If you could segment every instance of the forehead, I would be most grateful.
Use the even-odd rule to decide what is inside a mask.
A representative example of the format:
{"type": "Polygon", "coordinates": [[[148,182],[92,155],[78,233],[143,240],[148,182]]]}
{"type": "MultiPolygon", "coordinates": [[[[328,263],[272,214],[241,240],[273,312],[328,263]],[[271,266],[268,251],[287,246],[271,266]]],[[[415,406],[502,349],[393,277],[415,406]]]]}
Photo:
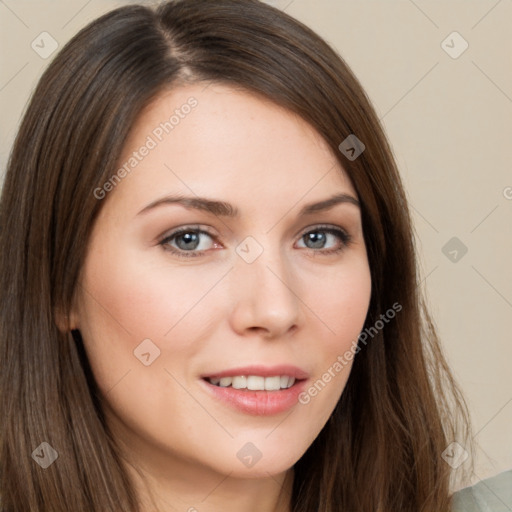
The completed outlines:
{"type": "Polygon", "coordinates": [[[291,206],[307,195],[307,202],[338,191],[356,194],[341,165],[325,141],[310,125],[297,115],[270,101],[248,92],[219,84],[194,84],[179,87],[161,94],[143,111],[132,128],[117,167],[125,168],[124,177],[115,188],[115,202],[129,198],[134,209],[166,193],[193,194],[216,197],[236,203],[246,204],[249,209],[259,206],[285,203],[291,206]]]}

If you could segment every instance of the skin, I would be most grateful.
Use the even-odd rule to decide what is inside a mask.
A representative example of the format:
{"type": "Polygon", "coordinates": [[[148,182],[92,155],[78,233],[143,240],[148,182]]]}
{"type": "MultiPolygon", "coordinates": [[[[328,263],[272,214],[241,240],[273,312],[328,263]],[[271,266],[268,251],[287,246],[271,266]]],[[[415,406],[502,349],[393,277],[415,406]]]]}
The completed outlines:
{"type": "MultiPolygon", "coordinates": [[[[322,200],[338,192],[358,196],[335,156],[317,132],[301,118],[260,97],[219,84],[182,86],[161,94],[140,116],[127,141],[120,165],[142,146],[155,128],[193,95],[199,103],[105,198],[91,236],[69,325],[81,331],[89,361],[103,397],[106,419],[121,448],[127,470],[133,478],[144,511],[200,511],[237,510],[241,512],[289,511],[294,465],[321,431],[339,400],[353,364],[349,362],[307,405],[296,403],[289,411],[269,416],[247,415],[206,394],[200,375],[253,363],[296,365],[309,373],[309,383],[315,383],[355,341],[364,324],[372,288],[359,207],[346,202],[302,218],[297,215],[303,205],[322,200]],[[241,210],[237,220],[169,203],[137,215],[145,206],[164,196],[178,193],[227,201],[241,210]],[[178,257],[158,243],[178,227],[209,229],[213,236],[199,235],[198,257],[178,257]],[[264,251],[250,265],[235,250],[248,235],[256,239],[264,251]],[[146,367],[133,352],[148,337],[160,349],[160,355],[146,367]],[[263,454],[253,467],[245,467],[236,454],[249,441],[263,454]],[[321,223],[341,228],[353,238],[347,247],[341,239],[316,227],[321,223]],[[312,231],[327,238],[318,245],[307,241],[304,235],[312,231]],[[339,253],[323,254],[326,250],[342,247],[339,253]]],[[[180,237],[166,244],[181,252],[194,252],[180,237]]]]}

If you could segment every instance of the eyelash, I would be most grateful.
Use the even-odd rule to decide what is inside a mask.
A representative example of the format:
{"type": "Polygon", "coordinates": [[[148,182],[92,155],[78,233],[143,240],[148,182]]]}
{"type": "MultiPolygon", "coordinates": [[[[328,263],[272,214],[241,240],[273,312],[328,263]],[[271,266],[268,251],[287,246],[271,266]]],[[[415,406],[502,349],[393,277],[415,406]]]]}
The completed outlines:
{"type": "MultiPolygon", "coordinates": [[[[180,228],[168,235],[159,242],[163,249],[170,252],[175,255],[182,258],[190,258],[202,256],[209,251],[185,251],[173,248],[169,244],[169,242],[181,235],[186,233],[205,234],[215,240],[215,236],[207,231],[196,227],[188,226],[180,228]]],[[[342,242],[339,248],[325,250],[306,248],[306,250],[326,256],[338,254],[347,248],[352,242],[352,237],[345,230],[326,225],[320,225],[303,233],[300,237],[300,240],[310,233],[321,232],[328,233],[338,237],[342,242]]]]}

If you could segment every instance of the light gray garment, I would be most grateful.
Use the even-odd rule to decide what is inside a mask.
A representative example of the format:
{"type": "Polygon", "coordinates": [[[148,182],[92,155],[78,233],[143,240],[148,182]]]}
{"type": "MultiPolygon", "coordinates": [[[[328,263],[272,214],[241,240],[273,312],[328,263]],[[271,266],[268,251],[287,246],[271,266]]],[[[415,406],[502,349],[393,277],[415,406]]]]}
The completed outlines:
{"type": "Polygon", "coordinates": [[[495,476],[479,482],[471,487],[467,487],[455,493],[453,499],[452,512],[512,512],[512,469],[501,473],[495,476]]]}

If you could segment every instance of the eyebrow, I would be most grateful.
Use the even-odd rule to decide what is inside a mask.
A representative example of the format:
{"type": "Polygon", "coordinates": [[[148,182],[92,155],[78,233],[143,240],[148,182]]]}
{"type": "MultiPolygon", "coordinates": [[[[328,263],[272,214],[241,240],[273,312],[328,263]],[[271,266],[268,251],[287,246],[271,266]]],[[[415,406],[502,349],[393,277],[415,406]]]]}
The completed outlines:
{"type": "MultiPolygon", "coordinates": [[[[186,208],[199,210],[208,212],[217,216],[235,218],[239,218],[240,212],[238,208],[229,203],[202,197],[190,197],[179,195],[172,195],[158,199],[144,207],[137,215],[138,216],[163,205],[178,204],[186,208]]],[[[328,210],[339,204],[347,203],[360,207],[360,202],[354,197],[348,194],[343,193],[339,193],[321,201],[307,204],[303,206],[299,213],[299,216],[305,216],[328,210]]]]}

